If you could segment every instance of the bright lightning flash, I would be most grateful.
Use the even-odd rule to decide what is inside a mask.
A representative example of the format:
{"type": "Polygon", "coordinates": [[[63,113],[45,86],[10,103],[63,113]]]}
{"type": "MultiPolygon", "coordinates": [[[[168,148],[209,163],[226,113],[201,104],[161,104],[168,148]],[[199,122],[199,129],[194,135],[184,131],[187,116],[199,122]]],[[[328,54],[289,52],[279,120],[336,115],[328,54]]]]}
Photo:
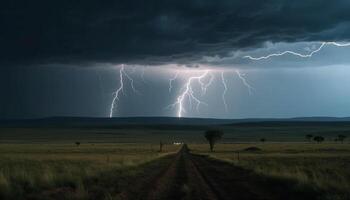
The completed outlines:
{"type": "Polygon", "coordinates": [[[226,113],[228,110],[228,108],[225,97],[227,90],[228,89],[227,86],[224,76],[224,72],[221,72],[221,77],[222,83],[224,87],[224,90],[222,94],[222,98],[225,108],[226,113]]]}
{"type": "MultiPolygon", "coordinates": [[[[197,112],[199,112],[200,105],[209,105],[199,99],[201,98],[197,96],[198,91],[195,92],[195,86],[197,83],[200,87],[201,96],[204,96],[209,87],[213,84],[215,77],[216,72],[220,72],[220,79],[223,86],[222,96],[222,100],[224,105],[225,111],[228,112],[228,105],[226,101],[226,94],[228,90],[228,85],[225,79],[225,72],[229,71],[231,70],[219,70],[215,71],[211,70],[206,70],[202,69],[202,70],[195,71],[197,75],[190,75],[189,77],[186,71],[180,74],[178,70],[173,77],[169,79],[169,92],[173,89],[172,82],[178,78],[178,76],[188,76],[183,86],[180,90],[180,94],[177,97],[175,103],[169,105],[168,107],[175,108],[177,109],[177,117],[182,117],[188,111],[184,108],[188,105],[191,110],[193,101],[195,103],[197,112]]],[[[244,85],[248,88],[249,93],[250,95],[253,88],[246,80],[244,76],[238,71],[235,71],[244,85]]]]}
{"type": "Polygon", "coordinates": [[[196,108],[198,112],[200,104],[207,105],[206,103],[200,100],[195,96],[194,91],[193,85],[196,81],[199,85],[200,84],[202,92],[205,92],[210,85],[211,81],[207,82],[209,83],[204,83],[203,80],[206,76],[207,77],[210,72],[210,70],[204,70],[200,75],[192,76],[189,77],[184,86],[181,90],[182,91],[178,97],[177,96],[176,102],[170,105],[172,107],[177,107],[178,109],[177,113],[177,117],[181,117],[184,115],[182,114],[186,112],[185,108],[185,100],[188,99],[191,105],[193,100],[196,104],[196,108]]]}
{"type": "Polygon", "coordinates": [[[179,73],[177,70],[174,76],[175,77],[170,78],[169,81],[169,93],[170,93],[173,87],[172,82],[173,84],[173,80],[174,82],[177,78],[179,73]]]}
{"type": "Polygon", "coordinates": [[[309,58],[313,56],[315,54],[322,50],[325,46],[330,45],[340,47],[346,47],[350,46],[350,43],[346,43],[328,42],[322,42],[320,46],[316,50],[312,51],[308,54],[303,54],[296,52],[288,50],[281,53],[275,53],[267,55],[268,56],[254,57],[249,55],[242,57],[245,58],[256,61],[268,59],[272,57],[277,57],[289,54],[303,58],[309,58]]]}
{"type": "MultiPolygon", "coordinates": [[[[173,77],[169,78],[169,93],[171,93],[173,89],[173,82],[178,79],[181,74],[181,78],[186,77],[186,80],[184,84],[180,89],[180,93],[177,97],[175,102],[167,107],[177,108],[176,113],[177,117],[182,117],[186,111],[185,107],[189,104],[190,108],[192,108],[192,102],[195,102],[197,112],[199,112],[200,105],[208,105],[204,102],[197,96],[199,91],[196,91],[196,85],[199,85],[202,96],[206,94],[207,89],[211,86],[214,80],[214,70],[204,69],[195,70],[196,75],[192,75],[188,76],[187,70],[183,72],[177,70],[173,77]]],[[[310,58],[315,54],[321,51],[324,47],[328,46],[345,47],[349,47],[350,43],[326,42],[321,42],[319,47],[307,54],[303,54],[301,53],[288,50],[281,53],[275,53],[260,57],[254,57],[250,55],[244,56],[244,58],[256,61],[268,59],[274,57],[284,56],[288,54],[303,58],[310,58]]],[[[114,92],[114,96],[110,106],[110,112],[109,116],[112,117],[115,110],[116,110],[117,104],[120,99],[120,95],[121,93],[125,95],[124,90],[124,83],[125,79],[129,81],[130,86],[135,93],[139,93],[134,86],[134,81],[130,75],[126,71],[124,65],[121,65],[121,68],[119,70],[119,88],[114,92]]],[[[228,107],[225,96],[228,90],[228,85],[226,81],[224,76],[226,71],[231,71],[226,69],[224,70],[215,70],[221,73],[221,82],[224,88],[222,95],[222,100],[225,107],[226,112],[228,111],[228,107]]],[[[238,70],[234,71],[247,89],[250,95],[254,89],[249,83],[246,79],[243,73],[238,70]]],[[[142,68],[141,79],[144,81],[145,68],[142,68]]]]}
{"type": "Polygon", "coordinates": [[[109,117],[112,118],[113,116],[114,110],[115,112],[117,102],[120,100],[120,93],[123,93],[125,96],[124,89],[124,77],[125,77],[129,80],[131,88],[132,88],[133,92],[138,93],[140,93],[135,89],[134,82],[134,81],[129,75],[126,71],[124,65],[122,65],[119,70],[119,79],[120,83],[119,84],[119,88],[114,92],[114,96],[110,107],[110,112],[109,117]]]}
{"type": "MultiPolygon", "coordinates": [[[[173,82],[177,80],[185,80],[182,87],[180,87],[179,92],[174,103],[167,106],[176,109],[176,117],[183,117],[188,110],[192,109],[193,104],[198,113],[201,105],[209,105],[202,100],[208,89],[214,82],[216,74],[220,73],[220,79],[223,86],[222,96],[222,100],[224,105],[225,111],[228,112],[228,105],[226,101],[226,94],[228,90],[228,84],[225,78],[225,72],[232,72],[232,70],[224,69],[220,70],[215,70],[206,68],[200,69],[190,69],[184,68],[180,69],[177,69],[175,74],[169,79],[169,93],[173,92],[174,88],[173,82]]],[[[114,93],[112,101],[110,106],[109,117],[113,117],[117,109],[118,102],[120,101],[121,95],[127,95],[124,91],[126,86],[130,87],[134,93],[140,93],[136,89],[134,85],[134,81],[130,74],[136,71],[133,67],[132,72],[128,73],[125,65],[121,65],[119,69],[119,86],[114,93]]],[[[238,71],[236,72],[242,82],[248,89],[249,93],[251,93],[252,88],[245,79],[243,75],[238,71]]],[[[141,72],[141,78],[144,82],[143,76],[145,72],[144,67],[141,72]]],[[[163,71],[167,71],[166,69],[163,71]]]]}
{"type": "Polygon", "coordinates": [[[249,94],[250,95],[252,94],[252,90],[254,90],[254,89],[248,82],[244,76],[244,74],[241,74],[239,70],[237,70],[235,71],[240,80],[242,81],[243,85],[247,87],[249,94]]]}

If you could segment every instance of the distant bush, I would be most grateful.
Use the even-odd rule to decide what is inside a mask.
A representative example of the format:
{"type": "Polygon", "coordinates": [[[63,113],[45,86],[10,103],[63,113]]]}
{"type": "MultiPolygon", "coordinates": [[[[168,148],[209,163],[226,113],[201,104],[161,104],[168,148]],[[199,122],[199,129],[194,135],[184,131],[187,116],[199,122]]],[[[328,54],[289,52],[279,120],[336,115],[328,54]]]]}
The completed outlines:
{"type": "Polygon", "coordinates": [[[210,150],[213,151],[215,143],[222,138],[223,134],[224,133],[220,130],[207,130],[204,135],[207,140],[208,141],[210,146],[210,150]]]}
{"type": "Polygon", "coordinates": [[[161,141],[160,140],[159,147],[159,152],[162,152],[163,151],[163,147],[164,143],[161,141]]]}
{"type": "Polygon", "coordinates": [[[324,141],[326,139],[324,137],[320,136],[316,136],[313,138],[315,142],[316,141],[318,143],[320,143],[324,141]]]}
{"type": "Polygon", "coordinates": [[[258,152],[263,150],[257,147],[252,146],[254,147],[249,147],[244,149],[244,151],[251,152],[258,152]]]}
{"type": "Polygon", "coordinates": [[[263,143],[267,141],[266,140],[265,138],[261,138],[260,141],[261,142],[263,143]]]}
{"type": "Polygon", "coordinates": [[[340,141],[341,143],[345,142],[343,141],[348,137],[344,135],[339,134],[341,135],[338,135],[337,141],[340,141]]]}
{"type": "Polygon", "coordinates": [[[81,143],[79,142],[75,142],[76,147],[77,146],[80,146],[81,143]]]}

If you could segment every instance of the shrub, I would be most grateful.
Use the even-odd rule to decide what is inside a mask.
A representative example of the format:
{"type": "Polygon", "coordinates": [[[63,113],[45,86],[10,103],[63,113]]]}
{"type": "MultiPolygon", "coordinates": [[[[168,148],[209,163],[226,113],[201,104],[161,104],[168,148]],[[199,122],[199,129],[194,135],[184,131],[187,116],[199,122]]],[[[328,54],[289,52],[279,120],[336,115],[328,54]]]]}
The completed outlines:
{"type": "Polygon", "coordinates": [[[209,143],[210,147],[210,150],[213,151],[215,143],[222,138],[223,134],[224,133],[220,130],[208,130],[207,132],[206,130],[204,137],[205,135],[205,137],[209,143]]]}

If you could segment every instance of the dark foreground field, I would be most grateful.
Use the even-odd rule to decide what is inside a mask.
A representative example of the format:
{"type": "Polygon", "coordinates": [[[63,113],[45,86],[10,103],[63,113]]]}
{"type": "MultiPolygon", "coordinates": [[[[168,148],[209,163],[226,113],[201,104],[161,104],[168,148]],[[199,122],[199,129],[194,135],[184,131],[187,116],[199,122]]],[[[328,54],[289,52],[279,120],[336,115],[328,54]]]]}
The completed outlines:
{"type": "Polygon", "coordinates": [[[82,144],[78,146],[66,144],[52,144],[48,145],[32,144],[1,144],[0,149],[0,199],[64,199],[195,199],[322,199],[326,200],[335,199],[349,199],[350,168],[350,151],[349,144],[339,144],[329,143],[325,144],[291,143],[247,143],[245,144],[218,144],[213,152],[208,152],[208,144],[192,144],[180,146],[167,144],[163,147],[163,151],[159,153],[156,145],[138,144],[82,144]],[[244,149],[253,145],[262,150],[250,152],[244,149]],[[240,152],[238,159],[236,152],[240,152]]]}
{"type": "Polygon", "coordinates": [[[187,126],[169,125],[97,127],[0,127],[0,199],[8,200],[24,199],[61,200],[70,199],[109,199],[244,199],[293,199],[344,200],[350,199],[350,147],[348,138],[343,142],[333,140],[340,134],[350,136],[350,122],[262,122],[237,124],[202,126],[187,126]],[[214,152],[210,152],[208,145],[203,135],[204,131],[213,128],[223,130],[224,136],[215,146],[214,152]],[[325,141],[321,143],[304,139],[306,134],[325,137],[325,141]],[[185,146],[174,144],[174,142],[184,142],[185,146]],[[164,144],[162,151],[159,151],[160,143],[164,144]],[[260,138],[265,138],[266,142],[261,142],[260,138]]]}
{"type": "Polygon", "coordinates": [[[256,174],[250,170],[246,170],[228,163],[211,159],[206,156],[195,155],[190,153],[186,145],[175,155],[172,157],[171,162],[162,169],[158,169],[159,172],[152,178],[144,182],[135,182],[136,185],[141,184],[140,190],[122,193],[121,197],[127,199],[205,199],[220,200],[218,199],[228,200],[232,199],[243,200],[272,199],[317,199],[317,194],[309,190],[298,190],[294,182],[284,182],[279,180],[266,177],[256,174]]]}
{"type": "Polygon", "coordinates": [[[278,199],[319,199],[319,194],[309,188],[298,188],[297,183],[292,181],[287,181],[256,174],[251,170],[247,170],[222,161],[217,160],[201,155],[193,155],[185,144],[176,154],[169,155],[141,165],[137,167],[132,167],[124,171],[118,170],[111,170],[103,172],[95,176],[84,179],[83,183],[85,190],[84,194],[72,187],[67,186],[54,189],[29,193],[23,198],[28,199],[137,199],[141,200],[166,199],[174,200],[183,199],[193,199],[224,200],[235,199],[239,200],[278,199]]]}

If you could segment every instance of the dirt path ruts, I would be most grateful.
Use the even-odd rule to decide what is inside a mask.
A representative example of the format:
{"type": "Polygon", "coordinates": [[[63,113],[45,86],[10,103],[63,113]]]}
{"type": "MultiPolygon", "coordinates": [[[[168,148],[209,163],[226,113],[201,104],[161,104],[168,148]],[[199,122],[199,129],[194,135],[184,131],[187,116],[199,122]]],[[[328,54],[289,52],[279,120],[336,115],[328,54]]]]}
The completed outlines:
{"type": "Polygon", "coordinates": [[[165,169],[154,169],[160,171],[157,176],[153,178],[151,182],[145,183],[143,187],[139,192],[138,199],[157,200],[173,200],[187,199],[200,200],[229,200],[233,199],[242,200],[265,200],[269,199],[273,200],[278,199],[316,199],[313,195],[301,191],[295,192],[294,188],[295,184],[260,176],[251,171],[240,168],[226,162],[211,159],[205,156],[195,155],[190,153],[186,145],[184,145],[181,150],[177,153],[169,164],[165,169]]]}

